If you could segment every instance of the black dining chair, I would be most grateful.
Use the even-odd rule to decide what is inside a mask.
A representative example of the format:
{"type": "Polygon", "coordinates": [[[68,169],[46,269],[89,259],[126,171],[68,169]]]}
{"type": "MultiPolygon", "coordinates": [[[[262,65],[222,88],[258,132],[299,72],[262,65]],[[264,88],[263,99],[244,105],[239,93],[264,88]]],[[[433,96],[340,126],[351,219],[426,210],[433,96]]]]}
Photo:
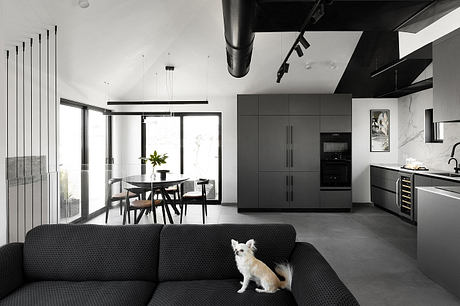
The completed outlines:
{"type": "Polygon", "coordinates": [[[106,208],[105,223],[107,224],[108,220],[109,212],[112,206],[113,202],[119,202],[120,210],[120,215],[124,214],[123,213],[123,203],[126,199],[127,198],[131,199],[134,198],[138,198],[140,201],[140,195],[128,191],[124,192],[122,190],[122,179],[120,178],[112,178],[108,180],[107,189],[108,190],[107,194],[108,194],[106,202],[106,208]],[[118,193],[112,194],[113,185],[119,183],[119,189],[118,193]]]}
{"type": "Polygon", "coordinates": [[[203,224],[205,224],[205,218],[207,215],[207,194],[206,187],[209,183],[209,179],[199,179],[196,184],[201,187],[201,190],[190,191],[185,193],[181,198],[180,213],[180,223],[182,224],[183,215],[184,211],[187,212],[187,204],[202,204],[202,212],[203,224]]]}

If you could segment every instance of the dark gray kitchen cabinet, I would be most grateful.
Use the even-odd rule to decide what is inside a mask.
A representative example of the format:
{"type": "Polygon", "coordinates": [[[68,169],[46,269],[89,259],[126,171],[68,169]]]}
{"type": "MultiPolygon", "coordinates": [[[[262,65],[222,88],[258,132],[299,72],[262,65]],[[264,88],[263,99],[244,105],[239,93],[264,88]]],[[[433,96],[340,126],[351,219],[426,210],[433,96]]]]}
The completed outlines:
{"type": "Polygon", "coordinates": [[[238,206],[244,208],[257,208],[259,203],[258,198],[258,165],[253,161],[258,159],[259,152],[258,143],[258,116],[241,116],[238,120],[238,135],[244,135],[244,137],[238,137],[238,173],[237,177],[238,181],[238,206]]]}
{"type": "Polygon", "coordinates": [[[386,209],[395,213],[399,215],[399,208],[397,204],[396,203],[397,199],[396,197],[396,193],[390,192],[386,190],[373,186],[371,188],[371,201],[376,205],[386,209]]]}
{"type": "Polygon", "coordinates": [[[458,59],[458,55],[460,48],[460,30],[456,30],[433,43],[433,120],[436,122],[460,121],[460,93],[458,80],[460,79],[460,63],[458,59]]]}
{"type": "MultiPolygon", "coordinates": [[[[280,210],[312,210],[321,208],[320,185],[320,137],[322,117],[336,117],[343,120],[334,120],[338,123],[324,125],[332,132],[344,132],[351,131],[351,95],[345,95],[335,98],[327,99],[328,95],[318,94],[312,95],[292,94],[290,95],[238,95],[237,107],[238,117],[238,168],[237,181],[238,197],[238,209],[247,210],[267,209],[280,210]],[[328,107],[321,105],[325,100],[328,107]],[[348,96],[349,102],[343,99],[348,96]]],[[[351,198],[347,197],[347,206],[341,197],[338,204],[324,204],[323,208],[334,208],[351,209],[351,198]]],[[[327,118],[323,122],[329,122],[327,118]]]]}
{"type": "Polygon", "coordinates": [[[323,95],[319,95],[311,94],[307,95],[303,94],[299,94],[295,95],[289,95],[289,113],[292,115],[297,115],[320,116],[320,110],[321,100],[323,95]]]}
{"type": "Polygon", "coordinates": [[[350,208],[350,204],[352,201],[352,194],[351,190],[322,190],[320,193],[320,208],[334,208],[339,209],[346,208],[350,208]]]}
{"type": "Polygon", "coordinates": [[[290,169],[293,171],[320,171],[320,140],[319,123],[320,119],[319,116],[290,116],[289,121],[290,127],[289,134],[291,146],[289,150],[290,156],[289,155],[290,169]]]}
{"type": "Polygon", "coordinates": [[[259,172],[259,186],[258,190],[259,194],[259,208],[269,208],[284,209],[289,208],[290,190],[290,175],[288,171],[282,172],[259,172]]]}
{"type": "Polygon", "coordinates": [[[290,131],[289,120],[289,116],[259,116],[259,131],[258,135],[259,141],[259,154],[258,159],[259,167],[259,171],[277,171],[288,170],[290,166],[289,162],[290,154],[289,150],[290,140],[289,135],[290,131]]]}
{"type": "Polygon", "coordinates": [[[352,116],[352,99],[350,94],[335,94],[333,95],[323,95],[321,101],[320,114],[324,116],[352,116]]]}
{"type": "Polygon", "coordinates": [[[376,205],[382,207],[395,213],[399,215],[400,210],[397,203],[397,196],[396,192],[397,184],[399,177],[399,171],[391,170],[373,166],[371,166],[371,201],[376,205]]]}
{"type": "Polygon", "coordinates": [[[247,115],[258,116],[258,103],[259,99],[257,95],[238,95],[238,105],[237,103],[238,111],[237,109],[238,115],[247,115]]]}
{"type": "Polygon", "coordinates": [[[320,172],[290,172],[290,207],[293,208],[318,208],[320,205],[320,172]]]}
{"type": "Polygon", "coordinates": [[[352,120],[351,116],[321,116],[320,129],[322,133],[347,132],[351,132],[352,130],[352,120]]]}
{"type": "Polygon", "coordinates": [[[289,115],[289,95],[259,95],[259,115],[289,115]]]}

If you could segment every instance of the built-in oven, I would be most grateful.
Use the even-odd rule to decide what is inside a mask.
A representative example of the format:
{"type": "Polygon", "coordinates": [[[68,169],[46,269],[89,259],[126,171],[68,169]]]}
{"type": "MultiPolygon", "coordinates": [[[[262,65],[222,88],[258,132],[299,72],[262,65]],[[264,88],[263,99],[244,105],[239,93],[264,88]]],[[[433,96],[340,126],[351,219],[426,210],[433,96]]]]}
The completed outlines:
{"type": "Polygon", "coordinates": [[[321,133],[320,139],[321,145],[321,154],[320,152],[321,160],[321,187],[333,188],[335,187],[340,188],[351,187],[351,133],[321,133]]]}

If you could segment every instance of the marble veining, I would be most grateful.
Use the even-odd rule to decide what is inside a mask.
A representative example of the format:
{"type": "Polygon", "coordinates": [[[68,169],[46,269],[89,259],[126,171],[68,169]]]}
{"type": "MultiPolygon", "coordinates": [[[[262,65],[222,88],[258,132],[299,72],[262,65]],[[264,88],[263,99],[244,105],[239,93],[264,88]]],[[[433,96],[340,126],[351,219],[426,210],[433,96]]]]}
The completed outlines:
{"type": "MultiPolygon", "coordinates": [[[[449,165],[447,164],[452,148],[455,143],[460,141],[460,123],[444,123],[444,139],[443,143],[425,143],[424,134],[424,119],[425,109],[433,108],[433,90],[429,89],[424,91],[400,98],[398,107],[399,119],[399,135],[398,144],[399,150],[398,160],[400,164],[404,164],[406,158],[411,157],[424,162],[428,168],[432,168],[447,171],[453,171],[454,164],[449,165]]],[[[460,149],[456,156],[460,161],[460,149]]]]}

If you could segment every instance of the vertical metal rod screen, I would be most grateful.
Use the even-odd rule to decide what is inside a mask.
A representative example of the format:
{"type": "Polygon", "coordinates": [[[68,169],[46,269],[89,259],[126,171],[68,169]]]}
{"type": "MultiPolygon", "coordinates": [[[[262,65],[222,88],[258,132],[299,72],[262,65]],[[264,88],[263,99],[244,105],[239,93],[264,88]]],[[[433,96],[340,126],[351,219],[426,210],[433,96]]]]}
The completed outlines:
{"type": "Polygon", "coordinates": [[[58,54],[57,36],[58,30],[56,25],[52,31],[46,29],[46,42],[42,42],[42,33],[30,38],[6,52],[6,113],[3,122],[6,122],[6,161],[7,207],[7,224],[8,242],[24,241],[26,233],[35,226],[58,222],[59,202],[58,147],[58,68],[57,64],[58,54]]]}

